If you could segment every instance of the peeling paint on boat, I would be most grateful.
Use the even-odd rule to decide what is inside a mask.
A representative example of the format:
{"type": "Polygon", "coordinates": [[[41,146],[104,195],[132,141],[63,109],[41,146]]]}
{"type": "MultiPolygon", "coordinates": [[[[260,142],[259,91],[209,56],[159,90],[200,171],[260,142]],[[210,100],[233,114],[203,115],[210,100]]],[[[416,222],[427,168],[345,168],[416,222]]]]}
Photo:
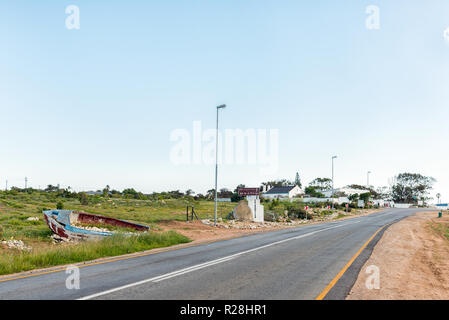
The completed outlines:
{"type": "MultiPolygon", "coordinates": [[[[120,227],[135,229],[137,231],[148,231],[150,227],[143,225],[137,224],[123,220],[113,218],[104,216],[69,210],[45,210],[43,212],[46,223],[53,232],[59,236],[68,240],[99,239],[104,237],[113,235],[113,232],[103,232],[88,230],[74,226],[78,223],[102,223],[120,227]]],[[[131,233],[123,233],[126,234],[133,234],[131,233]]]]}

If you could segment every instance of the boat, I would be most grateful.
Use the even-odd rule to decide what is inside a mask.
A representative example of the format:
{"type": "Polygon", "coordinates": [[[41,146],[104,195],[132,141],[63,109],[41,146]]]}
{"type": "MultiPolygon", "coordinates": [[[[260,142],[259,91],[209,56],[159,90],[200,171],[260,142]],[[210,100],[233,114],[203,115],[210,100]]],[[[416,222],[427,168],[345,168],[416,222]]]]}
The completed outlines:
{"type": "MultiPolygon", "coordinates": [[[[65,240],[82,240],[99,239],[114,235],[114,232],[98,231],[81,228],[76,225],[78,223],[100,223],[118,227],[129,228],[139,231],[148,231],[149,227],[147,226],[109,217],[77,211],[65,210],[44,210],[43,212],[45,221],[54,234],[65,240]]],[[[136,234],[134,233],[122,233],[126,235],[136,234]]]]}

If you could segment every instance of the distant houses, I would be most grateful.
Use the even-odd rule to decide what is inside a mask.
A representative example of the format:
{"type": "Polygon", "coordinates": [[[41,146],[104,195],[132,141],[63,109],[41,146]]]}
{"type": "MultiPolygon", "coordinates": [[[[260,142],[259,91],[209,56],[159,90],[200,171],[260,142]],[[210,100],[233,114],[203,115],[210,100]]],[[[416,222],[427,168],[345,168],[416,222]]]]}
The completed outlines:
{"type": "Polygon", "coordinates": [[[302,189],[297,185],[293,185],[295,186],[285,186],[273,187],[267,191],[262,194],[265,199],[291,199],[295,197],[304,193],[302,189]]]}
{"type": "Polygon", "coordinates": [[[326,198],[328,198],[332,197],[332,192],[334,195],[339,194],[343,194],[347,196],[350,196],[356,194],[360,195],[364,193],[369,192],[369,190],[356,189],[348,187],[345,187],[341,188],[337,188],[332,191],[333,190],[317,190],[317,192],[319,192],[323,194],[326,198]]]}

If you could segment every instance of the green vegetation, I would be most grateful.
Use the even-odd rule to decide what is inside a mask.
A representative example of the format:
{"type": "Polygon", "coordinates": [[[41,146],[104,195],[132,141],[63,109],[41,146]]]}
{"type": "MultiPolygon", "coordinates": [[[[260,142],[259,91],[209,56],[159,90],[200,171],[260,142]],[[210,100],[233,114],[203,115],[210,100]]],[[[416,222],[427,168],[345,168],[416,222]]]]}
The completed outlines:
{"type": "MultiPolygon", "coordinates": [[[[300,219],[305,219],[307,212],[307,219],[312,219],[315,217],[319,218],[331,215],[335,212],[326,208],[332,204],[330,202],[314,203],[304,203],[295,201],[291,202],[287,200],[282,200],[277,199],[270,201],[266,200],[262,202],[265,210],[265,221],[280,221],[284,218],[288,218],[293,220],[300,219]],[[305,206],[309,207],[308,211],[305,210],[305,206]]],[[[344,204],[334,204],[335,211],[345,211],[345,214],[339,213],[338,219],[352,214],[358,214],[360,209],[356,209],[356,204],[351,203],[349,208],[346,208],[344,204]]]]}
{"type": "MultiPolygon", "coordinates": [[[[9,191],[0,191],[0,240],[22,240],[27,247],[31,247],[30,251],[22,251],[0,244],[0,274],[4,274],[58,265],[67,264],[104,257],[124,254],[187,242],[189,239],[173,231],[163,233],[157,224],[172,220],[186,221],[186,206],[193,206],[199,219],[212,219],[214,215],[214,190],[209,190],[206,195],[195,195],[191,189],[184,193],[176,191],[149,194],[145,195],[130,188],[120,192],[106,188],[93,194],[72,192],[70,188],[62,189],[50,185],[45,190],[23,189],[13,188],[9,191]],[[56,208],[80,211],[112,217],[150,226],[150,231],[142,234],[129,237],[117,235],[99,241],[89,242],[53,244],[51,237],[52,233],[44,221],[42,211],[56,208]]],[[[311,210],[306,212],[304,203],[277,200],[269,201],[262,199],[266,214],[267,221],[289,221],[306,218],[322,217],[334,213],[325,209],[329,203],[307,204],[311,210]]],[[[218,216],[224,219],[236,204],[229,202],[219,203],[218,216]]],[[[240,201],[236,188],[233,192],[222,188],[218,195],[236,201],[240,201]]],[[[88,226],[107,228],[112,231],[134,231],[102,225],[93,224],[88,226]]],[[[345,209],[336,205],[336,209],[345,209]]]]}
{"type": "Polygon", "coordinates": [[[321,198],[325,198],[325,195],[323,193],[316,191],[316,188],[312,186],[310,186],[305,188],[305,194],[310,196],[311,197],[321,198]]]}
{"type": "MultiPolygon", "coordinates": [[[[0,222],[3,232],[0,237],[5,238],[15,237],[16,239],[35,238],[37,234],[44,238],[51,234],[43,219],[42,211],[48,209],[54,209],[59,205],[68,210],[75,210],[112,217],[154,227],[158,222],[170,220],[186,221],[186,209],[187,205],[194,206],[196,213],[200,219],[212,218],[214,213],[214,202],[210,200],[196,200],[191,195],[180,198],[159,199],[155,197],[150,200],[140,200],[117,194],[105,197],[101,195],[86,195],[86,193],[69,193],[62,191],[53,191],[47,192],[27,189],[26,193],[22,190],[14,189],[10,191],[0,191],[0,222]],[[40,221],[26,221],[30,217],[39,217],[40,221]]],[[[218,214],[224,218],[234,207],[236,203],[219,203],[218,214]]]]}
{"type": "Polygon", "coordinates": [[[446,239],[449,240],[449,223],[439,222],[430,222],[429,224],[433,231],[440,235],[446,239]]]}
{"type": "MultiPolygon", "coordinates": [[[[98,195],[89,195],[85,193],[77,193],[52,187],[44,191],[29,189],[24,190],[15,188],[9,191],[0,191],[0,240],[7,240],[11,239],[20,240],[32,248],[31,252],[8,248],[0,243],[0,274],[22,271],[68,263],[73,263],[102,257],[118,255],[187,242],[187,238],[174,232],[162,233],[158,223],[170,220],[186,221],[186,205],[195,206],[195,211],[200,219],[212,218],[214,213],[214,202],[206,199],[196,200],[191,196],[185,196],[178,198],[167,198],[155,196],[144,196],[148,199],[141,200],[119,193],[102,193],[98,195]],[[150,232],[124,239],[123,238],[109,237],[103,241],[77,243],[79,244],[52,244],[52,233],[43,219],[43,210],[54,209],[58,207],[107,216],[150,226],[150,232]],[[28,219],[38,217],[39,220],[28,219]]],[[[219,203],[218,215],[225,217],[234,207],[236,203],[219,203]]]]}
{"type": "Polygon", "coordinates": [[[0,275],[25,271],[40,268],[74,263],[91,260],[103,257],[107,257],[120,255],[162,247],[165,247],[181,243],[186,243],[191,240],[173,231],[163,233],[149,232],[141,235],[128,237],[117,235],[112,236],[99,241],[89,242],[85,242],[74,244],[66,244],[50,247],[42,247],[29,252],[22,252],[18,250],[9,250],[0,254],[0,275]]]}
{"type": "Polygon", "coordinates": [[[430,199],[428,196],[429,192],[433,188],[433,184],[437,181],[434,178],[415,173],[401,173],[395,177],[395,183],[391,189],[391,195],[393,200],[398,203],[411,203],[416,204],[420,201],[426,201],[430,199]]]}

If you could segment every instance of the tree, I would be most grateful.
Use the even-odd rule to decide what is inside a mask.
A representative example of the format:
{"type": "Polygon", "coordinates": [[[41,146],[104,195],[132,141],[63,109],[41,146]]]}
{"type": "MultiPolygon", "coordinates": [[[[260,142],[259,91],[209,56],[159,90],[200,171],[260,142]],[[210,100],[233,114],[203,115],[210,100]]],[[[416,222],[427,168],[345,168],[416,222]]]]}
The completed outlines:
{"type": "Polygon", "coordinates": [[[301,187],[302,189],[302,185],[300,177],[298,171],[296,174],[295,181],[295,185],[298,185],[300,189],[301,187]]]}
{"type": "Polygon", "coordinates": [[[231,198],[233,194],[234,193],[226,188],[221,188],[223,189],[220,189],[218,193],[218,197],[223,198],[231,198]]]}
{"type": "Polygon", "coordinates": [[[380,199],[386,200],[390,197],[390,193],[388,191],[388,187],[384,186],[382,187],[378,187],[376,191],[377,195],[377,198],[380,199]]]}
{"type": "Polygon", "coordinates": [[[244,197],[242,197],[238,194],[238,190],[246,187],[244,184],[239,184],[234,190],[234,191],[231,197],[231,201],[234,202],[238,202],[244,199],[244,197]]]}
{"type": "Polygon", "coordinates": [[[54,186],[50,184],[51,185],[48,185],[46,189],[43,191],[48,192],[57,192],[59,188],[56,186],[54,186]]]}
{"type": "Polygon", "coordinates": [[[80,194],[79,192],[79,200],[82,205],[88,205],[89,201],[88,203],[88,198],[85,192],[81,192],[80,194]]]}
{"type": "Polygon", "coordinates": [[[102,193],[103,191],[103,197],[107,198],[109,195],[110,190],[110,186],[108,185],[103,189],[102,193]]]}
{"type": "Polygon", "coordinates": [[[188,196],[190,196],[195,194],[195,192],[191,189],[189,189],[184,193],[188,196]]]}
{"type": "Polygon", "coordinates": [[[125,198],[132,198],[136,199],[138,198],[138,194],[136,190],[132,188],[126,188],[128,189],[124,189],[122,193],[125,198]]]}
{"type": "Polygon", "coordinates": [[[372,187],[359,185],[355,184],[351,184],[353,185],[348,185],[349,188],[361,190],[365,190],[369,191],[374,198],[378,199],[380,198],[380,194],[375,190],[372,187]]]}
{"type": "Polygon", "coordinates": [[[262,185],[267,186],[275,187],[290,186],[294,185],[294,182],[290,181],[286,179],[281,179],[279,180],[278,180],[263,182],[262,185]]]}
{"type": "Polygon", "coordinates": [[[328,178],[317,178],[310,182],[309,186],[316,188],[314,189],[325,190],[331,190],[332,188],[332,180],[328,178]]]}
{"type": "Polygon", "coordinates": [[[363,200],[366,208],[367,206],[368,208],[368,204],[369,202],[371,197],[371,193],[369,192],[361,194],[360,195],[360,200],[363,200]]]}
{"type": "Polygon", "coordinates": [[[324,194],[316,191],[315,187],[310,186],[305,188],[305,194],[311,196],[311,197],[320,198],[324,198],[325,196],[324,194]]]}
{"type": "Polygon", "coordinates": [[[425,176],[415,173],[402,173],[395,177],[395,182],[392,187],[391,194],[392,198],[395,202],[402,203],[417,203],[418,200],[424,199],[428,199],[426,196],[433,187],[434,182],[436,181],[434,178],[425,176]]]}
{"type": "Polygon", "coordinates": [[[215,189],[211,189],[207,191],[206,197],[209,199],[214,199],[215,195],[215,189]]]}

